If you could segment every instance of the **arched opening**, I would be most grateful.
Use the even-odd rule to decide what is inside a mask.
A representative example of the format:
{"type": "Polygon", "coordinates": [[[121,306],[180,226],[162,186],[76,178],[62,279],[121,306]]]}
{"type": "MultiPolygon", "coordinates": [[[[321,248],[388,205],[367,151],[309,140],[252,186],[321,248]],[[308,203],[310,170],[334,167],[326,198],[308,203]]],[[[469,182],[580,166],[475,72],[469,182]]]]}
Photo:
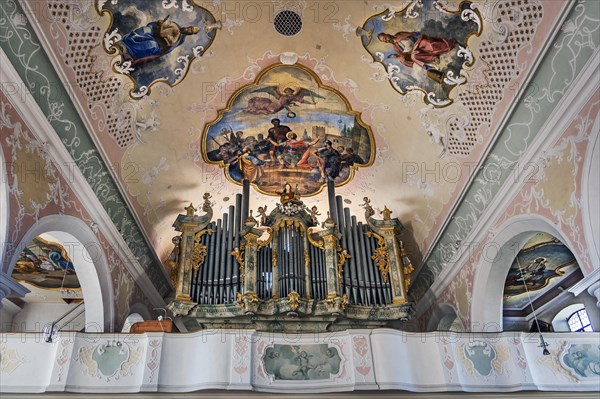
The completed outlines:
{"type": "Polygon", "coordinates": [[[453,307],[447,304],[439,304],[436,308],[428,324],[428,331],[445,331],[460,332],[464,331],[464,326],[457,313],[453,307]]]}
{"type": "Polygon", "coordinates": [[[551,310],[560,306],[572,296],[566,291],[584,277],[573,254],[562,242],[552,235],[544,232],[537,232],[521,247],[512,262],[504,282],[503,301],[503,329],[515,331],[553,331],[551,314],[551,310]]]}
{"type": "Polygon", "coordinates": [[[122,329],[122,333],[129,332],[132,325],[137,322],[141,322],[152,319],[151,313],[146,306],[140,303],[135,303],[130,309],[130,313],[124,322],[122,329]]]}
{"type": "MultiPolygon", "coordinates": [[[[584,235],[591,260],[591,264],[596,265],[600,265],[600,208],[597,201],[600,197],[600,179],[598,179],[598,170],[600,170],[600,135],[596,134],[595,137],[590,137],[590,142],[586,153],[583,167],[582,184],[582,216],[584,235]]],[[[598,132],[600,128],[600,118],[596,118],[594,127],[592,131],[598,132]]]]}
{"type": "MultiPolygon", "coordinates": [[[[97,332],[112,331],[113,326],[114,303],[111,276],[105,255],[97,238],[88,226],[78,218],[64,215],[52,215],[40,219],[25,235],[18,246],[19,250],[13,256],[8,274],[12,273],[17,262],[30,243],[38,237],[47,242],[58,243],[64,248],[73,268],[80,286],[82,299],[85,307],[85,332],[97,332]]],[[[36,305],[26,302],[29,309],[21,315],[15,314],[13,321],[28,329],[31,324],[38,327],[43,322],[52,322],[60,310],[55,308],[48,314],[44,313],[41,305],[36,305]],[[47,317],[53,320],[45,320],[47,317]]],[[[68,317],[76,316],[83,309],[79,309],[68,317]]],[[[73,308],[78,304],[73,301],[68,307],[73,308]]],[[[58,259],[57,254],[57,262],[64,262],[66,259],[58,259]]],[[[40,272],[40,279],[45,278],[44,274],[40,272]]],[[[61,281],[62,288],[66,293],[65,286],[61,281]]],[[[52,288],[57,288],[48,284],[52,288]]]]}
{"type": "Polygon", "coordinates": [[[0,268],[3,267],[7,250],[6,246],[8,242],[9,220],[10,215],[9,200],[9,188],[7,171],[2,150],[0,150],[0,268]]]}
{"type": "MultiPolygon", "coordinates": [[[[512,218],[503,224],[484,252],[485,253],[477,267],[473,287],[473,293],[471,311],[471,322],[473,331],[503,331],[503,297],[506,278],[518,252],[537,233],[544,232],[554,236],[568,248],[573,248],[572,244],[560,231],[555,228],[553,223],[538,215],[524,215],[512,218]]],[[[580,264],[577,254],[573,253],[578,264],[580,264]]]]}

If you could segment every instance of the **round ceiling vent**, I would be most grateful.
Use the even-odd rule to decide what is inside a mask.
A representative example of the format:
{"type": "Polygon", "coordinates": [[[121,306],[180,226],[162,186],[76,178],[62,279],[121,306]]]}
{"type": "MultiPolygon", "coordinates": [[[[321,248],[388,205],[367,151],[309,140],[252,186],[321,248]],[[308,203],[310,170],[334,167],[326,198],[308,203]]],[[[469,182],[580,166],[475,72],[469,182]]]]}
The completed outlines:
{"type": "Polygon", "coordinates": [[[302,20],[301,16],[297,13],[289,10],[285,10],[280,12],[275,16],[274,21],[274,26],[277,32],[285,36],[293,36],[299,33],[302,28],[302,20]]]}

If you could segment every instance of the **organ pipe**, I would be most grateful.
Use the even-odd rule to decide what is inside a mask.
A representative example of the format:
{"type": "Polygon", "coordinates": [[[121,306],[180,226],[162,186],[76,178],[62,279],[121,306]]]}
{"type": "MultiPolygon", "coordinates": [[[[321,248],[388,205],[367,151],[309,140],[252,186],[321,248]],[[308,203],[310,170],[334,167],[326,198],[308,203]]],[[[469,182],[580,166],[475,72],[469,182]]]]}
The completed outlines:
{"type": "MultiPolygon", "coordinates": [[[[198,216],[193,206],[186,207],[186,215],[179,215],[174,226],[182,235],[172,241],[177,244],[169,258],[168,266],[176,269],[172,274],[177,290],[175,298],[168,306],[176,315],[200,314],[210,318],[212,314],[229,314],[233,318],[237,314],[252,314],[277,311],[300,312],[319,312],[342,317],[348,309],[391,307],[397,312],[375,313],[387,318],[388,313],[408,318],[406,293],[408,285],[403,273],[410,273],[412,267],[396,237],[402,227],[398,219],[392,219],[387,208],[382,221],[374,218],[369,199],[364,200],[366,223],[359,222],[348,207],[343,207],[343,197],[335,195],[333,181],[327,183],[329,218],[314,231],[317,211],[309,213],[307,207],[295,195],[288,184],[282,193],[281,202],[267,217],[263,217],[260,228],[249,210],[249,182],[244,181],[242,194],[235,195],[235,204],[229,206],[225,214],[213,221],[210,195],[205,194],[202,209],[206,215],[198,216]],[[199,261],[194,264],[190,260],[193,253],[199,261]],[[219,309],[226,304],[233,307],[219,309]],[[266,305],[275,301],[277,305],[266,305]],[[217,307],[210,311],[208,306],[217,307]]],[[[354,317],[364,317],[372,312],[352,310],[354,317]]]]}

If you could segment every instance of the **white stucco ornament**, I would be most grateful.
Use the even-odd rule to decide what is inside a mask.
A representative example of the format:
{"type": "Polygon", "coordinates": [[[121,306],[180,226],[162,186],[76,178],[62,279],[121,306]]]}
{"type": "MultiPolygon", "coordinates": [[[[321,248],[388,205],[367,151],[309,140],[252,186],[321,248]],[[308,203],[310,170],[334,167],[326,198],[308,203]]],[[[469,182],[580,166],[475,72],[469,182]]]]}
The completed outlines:
{"type": "Polygon", "coordinates": [[[296,63],[298,59],[298,55],[296,53],[292,52],[284,52],[280,54],[280,62],[283,64],[288,65],[292,65],[296,63]]]}

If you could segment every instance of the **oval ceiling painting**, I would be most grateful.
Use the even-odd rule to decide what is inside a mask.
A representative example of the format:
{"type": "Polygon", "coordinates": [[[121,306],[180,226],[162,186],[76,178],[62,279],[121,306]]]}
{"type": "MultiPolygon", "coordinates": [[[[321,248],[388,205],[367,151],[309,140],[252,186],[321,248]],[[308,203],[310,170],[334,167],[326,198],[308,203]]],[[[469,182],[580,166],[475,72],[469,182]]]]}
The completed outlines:
{"type": "Polygon", "coordinates": [[[227,178],[238,185],[246,178],[259,192],[270,195],[277,195],[283,184],[288,182],[299,195],[308,196],[316,194],[322,190],[328,180],[333,180],[338,187],[352,180],[356,168],[370,166],[374,161],[375,146],[371,129],[362,122],[358,112],[352,111],[346,98],[333,88],[325,86],[311,70],[303,66],[277,64],[262,71],[253,84],[246,85],[232,95],[225,110],[220,110],[216,120],[206,125],[202,138],[202,150],[204,161],[222,166],[227,178]]]}
{"type": "Polygon", "coordinates": [[[401,95],[413,90],[423,91],[425,103],[437,107],[449,106],[453,101],[448,97],[451,89],[466,82],[467,76],[463,66],[472,66],[474,61],[472,53],[467,44],[469,36],[481,34],[482,24],[481,15],[472,3],[467,1],[461,3],[455,10],[442,7],[441,2],[428,0],[415,0],[400,11],[394,12],[387,10],[368,19],[361,28],[356,29],[357,35],[361,37],[362,44],[376,62],[381,63],[386,69],[390,83],[401,95]]]}

